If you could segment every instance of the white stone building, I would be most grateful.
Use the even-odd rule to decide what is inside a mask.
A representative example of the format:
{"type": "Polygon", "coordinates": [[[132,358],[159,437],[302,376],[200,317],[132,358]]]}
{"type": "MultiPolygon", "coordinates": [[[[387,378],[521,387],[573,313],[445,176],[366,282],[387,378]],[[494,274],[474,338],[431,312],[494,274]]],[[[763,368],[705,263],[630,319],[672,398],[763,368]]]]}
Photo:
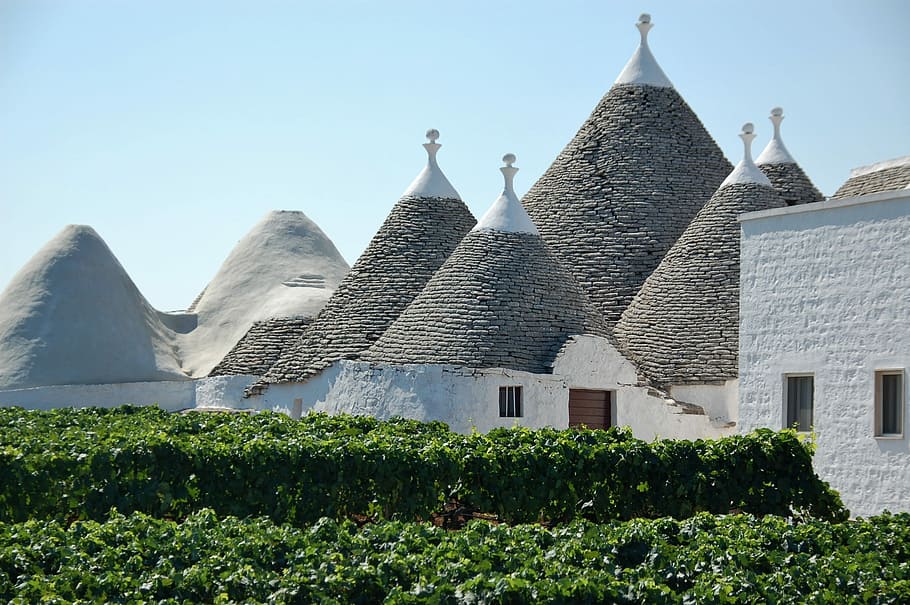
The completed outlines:
{"type": "MultiPolygon", "coordinates": [[[[885,510],[910,511],[910,440],[907,432],[908,368],[910,364],[910,190],[905,189],[745,214],[741,219],[742,235],[739,418],[741,432],[760,427],[781,428],[797,425],[800,431],[812,431],[817,445],[815,469],[839,491],[853,515],[871,515],[885,510]]],[[[910,185],[910,171],[899,184],[910,185]]]]}

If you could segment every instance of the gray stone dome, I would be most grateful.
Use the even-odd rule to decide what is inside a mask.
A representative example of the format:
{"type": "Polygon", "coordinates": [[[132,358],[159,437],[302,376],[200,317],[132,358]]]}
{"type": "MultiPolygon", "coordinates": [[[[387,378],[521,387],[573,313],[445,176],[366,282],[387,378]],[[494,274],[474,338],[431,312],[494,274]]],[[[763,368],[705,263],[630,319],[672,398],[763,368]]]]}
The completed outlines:
{"type": "Polygon", "coordinates": [[[481,229],[469,233],[413,302],[364,355],[364,360],[394,364],[447,364],[478,368],[507,368],[537,373],[549,373],[554,359],[564,342],[572,335],[606,333],[599,314],[592,308],[571,274],[535,233],[481,229]]]}
{"type": "Polygon", "coordinates": [[[752,182],[741,182],[723,186],[715,193],[646,281],[615,326],[614,333],[624,353],[636,363],[644,376],[657,386],[677,384],[715,383],[737,378],[738,372],[740,230],[736,217],[747,212],[783,207],[787,204],[772,187],[752,182]]]}
{"type": "Polygon", "coordinates": [[[781,196],[788,206],[824,201],[824,196],[815,186],[797,163],[780,163],[766,164],[758,163],[759,167],[771,182],[774,188],[781,196]]]}
{"type": "Polygon", "coordinates": [[[733,168],[690,107],[672,87],[635,84],[615,84],[541,178],[529,190],[522,201],[548,246],[566,263],[610,326],[617,321],[639,287],[733,168]]]}
{"type": "Polygon", "coordinates": [[[256,322],[211,372],[209,376],[243,375],[262,376],[279,359],[280,355],[298,340],[313,318],[308,316],[297,316],[293,317],[279,317],[256,322]]]}

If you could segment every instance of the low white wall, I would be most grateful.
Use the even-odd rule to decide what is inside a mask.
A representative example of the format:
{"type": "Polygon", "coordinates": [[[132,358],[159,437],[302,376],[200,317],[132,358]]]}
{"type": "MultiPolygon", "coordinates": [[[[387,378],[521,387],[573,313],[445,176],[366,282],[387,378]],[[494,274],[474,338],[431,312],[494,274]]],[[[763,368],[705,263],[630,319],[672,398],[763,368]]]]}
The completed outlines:
{"type": "MultiPolygon", "coordinates": [[[[562,376],[570,388],[612,390],[616,391],[616,425],[629,426],[636,437],[647,440],[662,438],[684,439],[715,438],[731,433],[729,429],[720,428],[714,425],[708,416],[685,413],[685,408],[674,405],[658,393],[646,387],[638,386],[638,374],[635,366],[622,355],[605,339],[593,336],[575,336],[566,344],[554,362],[554,374],[562,376]]],[[[567,392],[563,404],[567,409],[568,399],[567,392]]],[[[685,401],[702,405],[697,399],[685,401]]]]}
{"type": "Polygon", "coordinates": [[[658,437],[695,439],[721,436],[723,432],[711,424],[708,416],[687,414],[683,408],[667,403],[663,397],[637,385],[637,371],[605,338],[581,336],[568,341],[554,361],[554,374],[535,374],[500,368],[480,369],[435,365],[390,366],[342,360],[308,382],[272,385],[260,396],[246,400],[248,407],[293,413],[295,399],[301,400],[301,413],[311,410],[374,416],[383,419],[399,416],[421,420],[441,420],[458,432],[514,426],[565,428],[568,424],[568,391],[573,388],[611,390],[616,392],[616,424],[629,426],[637,437],[650,440],[658,437]],[[502,386],[521,386],[523,390],[523,418],[499,418],[498,389],[502,386]]]}
{"type": "Polygon", "coordinates": [[[814,377],[814,431],[817,447],[814,464],[819,475],[837,489],[853,514],[867,516],[887,510],[910,511],[910,438],[908,434],[910,345],[910,197],[906,192],[819,203],[747,215],[742,218],[740,369],[740,429],[745,432],[761,426],[777,429],[784,427],[784,382],[786,373],[812,373],[814,377]],[[875,370],[904,368],[904,437],[896,439],[874,437],[875,370]]]}
{"type": "Polygon", "coordinates": [[[735,433],[739,418],[739,379],[733,379],[721,385],[675,385],[669,389],[671,397],[681,402],[696,404],[704,408],[712,424],[725,434],[735,433]]]}
{"type": "Polygon", "coordinates": [[[88,385],[71,385],[39,387],[23,389],[0,391],[0,406],[18,406],[28,409],[38,409],[43,410],[64,407],[114,407],[125,404],[144,405],[155,405],[169,411],[176,411],[195,406],[195,387],[193,381],[160,381],[158,382],[146,382],[88,385]]]}
{"type": "Polygon", "coordinates": [[[255,407],[255,403],[252,399],[244,398],[244,393],[246,389],[257,381],[258,377],[249,375],[237,375],[233,376],[220,376],[203,378],[195,381],[195,407],[220,407],[236,409],[247,409],[255,407]]]}

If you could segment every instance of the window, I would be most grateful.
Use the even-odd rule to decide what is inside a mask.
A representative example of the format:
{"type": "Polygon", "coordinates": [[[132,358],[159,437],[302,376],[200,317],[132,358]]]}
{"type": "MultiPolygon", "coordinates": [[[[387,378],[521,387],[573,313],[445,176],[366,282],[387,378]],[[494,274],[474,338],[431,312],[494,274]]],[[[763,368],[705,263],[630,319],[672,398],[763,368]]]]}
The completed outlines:
{"type": "Polygon", "coordinates": [[[500,417],[522,417],[522,386],[506,386],[504,387],[499,387],[499,413],[500,417]]]}
{"type": "Polygon", "coordinates": [[[786,416],[784,428],[794,428],[798,431],[804,432],[811,430],[813,423],[814,399],[814,375],[791,375],[786,377],[786,390],[785,394],[786,408],[786,416]]]}
{"type": "Polygon", "coordinates": [[[884,370],[875,372],[875,396],[876,408],[875,412],[876,424],[876,436],[899,437],[903,435],[903,411],[904,403],[903,370],[884,370]]]}

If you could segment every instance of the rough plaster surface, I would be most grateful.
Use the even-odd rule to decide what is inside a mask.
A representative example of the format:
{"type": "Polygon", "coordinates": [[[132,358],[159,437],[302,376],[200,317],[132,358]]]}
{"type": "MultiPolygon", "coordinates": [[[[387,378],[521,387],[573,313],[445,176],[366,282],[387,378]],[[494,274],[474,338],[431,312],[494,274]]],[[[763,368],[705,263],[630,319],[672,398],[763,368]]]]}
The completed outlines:
{"type": "Polygon", "coordinates": [[[650,380],[661,386],[707,383],[722,384],[737,377],[737,341],[739,330],[739,271],[740,237],[737,217],[745,212],[786,206],[785,201],[769,186],[745,183],[725,186],[718,190],[648,278],[615,327],[615,334],[622,348],[650,380]]]}
{"type": "Polygon", "coordinates": [[[818,444],[814,467],[842,496],[853,515],[872,515],[885,509],[910,511],[910,447],[908,443],[907,372],[905,376],[904,438],[879,440],[874,437],[874,372],[879,369],[910,368],[910,196],[903,192],[868,199],[833,201],[744,216],[742,226],[740,368],[740,430],[748,431],[758,427],[782,428],[784,421],[784,374],[808,372],[814,374],[814,430],[818,444]]]}
{"type": "Polygon", "coordinates": [[[245,400],[241,406],[290,412],[296,399],[301,399],[303,413],[309,410],[366,415],[382,418],[401,416],[423,420],[442,420],[458,432],[484,431],[503,426],[566,427],[568,423],[568,395],[571,388],[616,390],[618,424],[630,426],[636,436],[645,439],[671,437],[695,439],[715,437],[730,433],[713,425],[707,416],[690,414],[636,383],[636,370],[604,337],[578,336],[567,341],[554,362],[554,374],[538,374],[502,368],[473,369],[455,365],[415,364],[397,365],[340,360],[308,382],[276,384],[260,395],[245,400]],[[499,386],[522,386],[525,412],[523,418],[499,418],[498,413],[498,390],[499,386]]]}
{"type": "Polygon", "coordinates": [[[100,236],[91,227],[69,225],[51,240],[20,270],[0,296],[0,388],[7,389],[54,385],[186,379],[175,352],[175,334],[160,321],[159,315],[144,298],[100,236]]]}
{"type": "Polygon", "coordinates": [[[733,168],[699,120],[679,94],[672,88],[635,84],[616,84],[610,89],[562,152],[521,200],[549,248],[562,257],[611,327],[664,255],[733,168]]]}
{"type": "Polygon", "coordinates": [[[192,307],[198,318],[198,328],[179,337],[180,352],[184,367],[195,377],[204,376],[224,357],[256,321],[299,315],[314,316],[321,308],[348,271],[348,265],[328,237],[304,213],[295,211],[273,211],[268,214],[239,241],[192,307]]]}
{"type": "Polygon", "coordinates": [[[115,407],[126,404],[141,405],[156,405],[168,411],[177,411],[195,407],[195,382],[190,380],[180,381],[136,382],[128,383],[50,386],[0,391],[0,406],[17,406],[29,409],[44,410],[65,407],[115,407]]]}

